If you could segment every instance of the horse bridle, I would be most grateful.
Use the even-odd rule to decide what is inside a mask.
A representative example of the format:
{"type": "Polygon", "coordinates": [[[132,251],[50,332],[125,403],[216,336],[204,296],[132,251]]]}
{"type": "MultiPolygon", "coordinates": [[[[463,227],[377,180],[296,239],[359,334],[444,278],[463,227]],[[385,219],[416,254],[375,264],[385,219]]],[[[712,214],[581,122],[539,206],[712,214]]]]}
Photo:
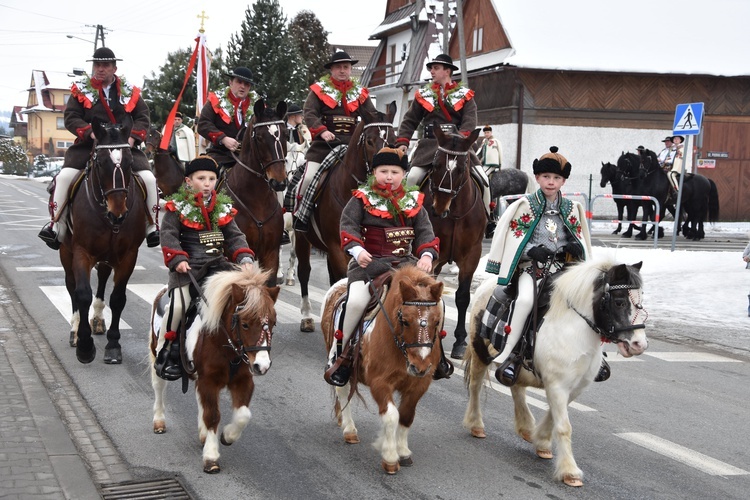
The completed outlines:
{"type": "MultiPolygon", "coordinates": [[[[640,299],[636,302],[633,298],[630,290],[640,289],[638,285],[621,284],[613,285],[609,284],[606,273],[604,273],[602,278],[604,282],[604,291],[598,308],[605,313],[606,318],[610,319],[614,316],[611,292],[622,290],[628,290],[628,297],[632,305],[639,311],[643,311],[646,317],[644,318],[643,323],[635,323],[625,326],[617,327],[610,320],[607,326],[601,327],[585,316],[574,307],[570,306],[589,326],[593,331],[600,335],[602,341],[615,343],[619,341],[618,334],[622,332],[631,331],[639,329],[645,329],[645,321],[649,315],[644,309],[640,299]]],[[[633,320],[639,316],[637,312],[633,320]]]]}
{"type": "MultiPolygon", "coordinates": [[[[362,133],[359,138],[357,146],[359,149],[363,144],[366,139],[364,131],[372,127],[377,127],[379,132],[379,137],[382,142],[382,146],[375,148],[378,150],[388,145],[387,137],[388,133],[387,129],[395,129],[393,124],[385,122],[372,122],[364,125],[362,133]]],[[[362,154],[362,160],[365,165],[367,174],[371,173],[371,162],[372,158],[368,158],[367,153],[367,148],[361,148],[362,154]]],[[[356,180],[360,183],[364,181],[357,179],[356,180]]]]}
{"type": "Polygon", "coordinates": [[[128,192],[128,186],[126,185],[124,173],[121,166],[123,149],[130,148],[130,144],[125,144],[101,145],[95,145],[93,159],[95,165],[98,165],[97,159],[99,158],[96,152],[103,149],[110,150],[110,160],[114,163],[114,168],[112,174],[112,189],[101,192],[104,198],[113,193],[120,192],[128,192]],[[118,188],[118,179],[120,185],[118,188]]]}
{"type": "MultiPolygon", "coordinates": [[[[432,188],[433,192],[437,192],[449,194],[451,196],[451,200],[455,199],[468,180],[467,176],[464,177],[458,187],[454,189],[452,173],[457,166],[458,157],[463,157],[463,166],[465,167],[469,151],[456,151],[450,150],[439,145],[433,160],[433,165],[438,156],[439,153],[444,153],[446,157],[445,163],[446,167],[446,170],[436,188],[432,188]],[[450,182],[450,188],[448,189],[442,187],[443,183],[446,178],[446,175],[450,182]],[[456,159],[450,160],[450,156],[455,156],[456,159]],[[451,166],[451,161],[457,165],[451,166]]],[[[431,187],[432,186],[432,182],[430,178],[431,187]]]]}
{"type": "Polygon", "coordinates": [[[438,303],[435,301],[405,301],[399,309],[397,313],[398,321],[400,329],[397,334],[385,312],[384,313],[393,335],[394,342],[407,360],[408,358],[407,349],[412,348],[426,347],[432,349],[438,337],[437,332],[434,338],[430,338],[432,334],[427,330],[428,320],[422,315],[422,311],[418,308],[419,322],[419,331],[417,335],[417,342],[411,343],[407,343],[404,339],[403,334],[404,328],[409,326],[407,322],[403,319],[402,309],[406,306],[411,306],[419,308],[424,307],[435,307],[438,303]]]}
{"type": "Polygon", "coordinates": [[[234,151],[230,151],[232,156],[238,165],[242,166],[246,170],[269,183],[270,182],[264,173],[267,168],[275,163],[281,162],[286,163],[286,155],[283,154],[283,146],[279,127],[275,133],[271,132],[271,126],[282,126],[286,124],[281,120],[274,120],[272,121],[260,122],[252,124],[252,133],[251,138],[254,142],[257,141],[256,136],[256,130],[258,127],[265,126],[268,128],[269,134],[274,137],[274,152],[276,157],[265,165],[259,157],[257,148],[253,148],[255,159],[261,167],[261,171],[259,172],[243,162],[239,158],[234,151]]]}

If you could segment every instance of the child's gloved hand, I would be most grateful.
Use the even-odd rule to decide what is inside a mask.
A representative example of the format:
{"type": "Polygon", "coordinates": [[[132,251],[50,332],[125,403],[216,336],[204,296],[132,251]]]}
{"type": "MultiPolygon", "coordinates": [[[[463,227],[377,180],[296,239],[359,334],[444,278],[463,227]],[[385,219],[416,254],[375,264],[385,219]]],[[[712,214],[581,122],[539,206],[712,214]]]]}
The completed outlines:
{"type": "Polygon", "coordinates": [[[581,257],[583,253],[580,245],[571,242],[563,246],[562,250],[569,254],[574,258],[577,259],[581,257]]]}
{"type": "Polygon", "coordinates": [[[545,262],[554,255],[553,252],[543,245],[538,245],[527,251],[529,257],[534,260],[538,262],[545,262]]]}

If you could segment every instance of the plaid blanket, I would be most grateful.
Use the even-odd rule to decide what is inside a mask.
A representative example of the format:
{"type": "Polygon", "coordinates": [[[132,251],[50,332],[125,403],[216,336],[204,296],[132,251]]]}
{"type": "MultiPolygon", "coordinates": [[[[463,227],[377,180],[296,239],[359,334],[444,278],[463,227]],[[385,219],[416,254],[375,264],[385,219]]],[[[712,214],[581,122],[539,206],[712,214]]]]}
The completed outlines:
{"type": "Polygon", "coordinates": [[[513,304],[513,298],[506,293],[506,287],[502,286],[497,286],[489,300],[482,318],[479,330],[479,335],[483,338],[490,340],[493,346],[501,354],[507,340],[507,335],[504,331],[504,327],[508,321],[513,304]]]}
{"type": "Polygon", "coordinates": [[[349,145],[339,145],[332,150],[326,157],[318,170],[314,176],[306,192],[302,194],[302,198],[295,216],[302,222],[307,222],[314,208],[315,193],[316,193],[319,181],[324,172],[341,162],[349,145]]]}

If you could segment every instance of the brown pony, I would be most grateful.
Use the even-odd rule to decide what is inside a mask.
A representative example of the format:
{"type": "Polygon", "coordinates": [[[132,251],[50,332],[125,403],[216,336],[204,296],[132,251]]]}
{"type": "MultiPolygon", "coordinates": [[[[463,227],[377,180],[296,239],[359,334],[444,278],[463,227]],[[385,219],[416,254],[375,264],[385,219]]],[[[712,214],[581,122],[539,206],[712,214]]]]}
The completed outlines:
{"type": "Polygon", "coordinates": [[[96,137],[96,144],[92,160],[86,170],[78,194],[69,205],[70,229],[63,237],[60,252],[60,259],[65,272],[65,283],[72,302],[70,345],[75,346],[77,359],[84,364],[95,360],[96,349],[91,333],[103,334],[106,327],[103,316],[105,287],[110,275],[114,268],[114,286],[110,299],[112,322],[108,330],[104,361],[108,364],[120,364],[122,360],[119,325],[120,318],[126,302],[126,286],[136,264],[139,247],[144,240],[146,227],[145,189],[136,182],[132,169],[133,158],[128,141],[133,119],[126,115],[121,124],[111,124],[93,120],[92,129],[96,137]],[[94,314],[89,325],[89,309],[93,301],[89,273],[97,265],[98,284],[94,304],[94,314]]]}
{"type": "MultiPolygon", "coordinates": [[[[254,376],[266,374],[271,365],[270,353],[273,330],[276,323],[275,303],[278,297],[279,287],[268,288],[264,285],[272,275],[255,268],[248,270],[242,269],[220,272],[208,278],[205,284],[205,302],[200,303],[198,319],[188,329],[186,347],[189,364],[194,362],[194,378],[199,417],[199,435],[203,448],[203,466],[206,473],[219,473],[219,441],[227,446],[239,439],[251,417],[249,406],[254,389],[254,376]],[[217,435],[220,418],[219,401],[220,391],[226,387],[231,394],[233,411],[232,421],[217,435]]],[[[150,340],[151,378],[155,399],[153,410],[153,430],[157,435],[166,432],[165,401],[167,381],[158,377],[153,368],[159,328],[168,298],[166,286],[156,297],[152,311],[150,340]]]]}
{"type": "Polygon", "coordinates": [[[160,143],[163,135],[154,127],[151,127],[144,143],[146,146],[146,153],[149,158],[153,160],[153,168],[154,174],[157,180],[157,185],[159,189],[164,196],[168,196],[175,193],[183,183],[185,178],[184,169],[180,161],[176,158],[175,154],[160,148],[160,143]]]}
{"type": "Polygon", "coordinates": [[[241,152],[236,164],[228,173],[224,189],[234,200],[234,208],[238,210],[235,221],[246,237],[250,248],[254,250],[257,259],[262,268],[272,271],[268,278],[268,286],[275,285],[279,262],[279,252],[284,225],[282,209],[277,199],[276,192],[284,190],[287,182],[286,163],[288,133],[284,117],[287,109],[285,101],[279,102],[276,108],[266,108],[263,100],[258,100],[254,106],[254,116],[247,126],[248,130],[244,134],[241,152]]]}
{"type": "Polygon", "coordinates": [[[302,315],[300,330],[304,332],[314,332],[314,325],[309,297],[308,286],[311,268],[310,262],[311,246],[326,252],[329,281],[331,285],[346,276],[347,266],[350,256],[341,249],[340,236],[340,218],[344,207],[351,197],[352,191],[365,182],[371,171],[371,164],[374,154],[383,147],[395,143],[395,132],[392,122],[396,112],[396,105],[393,101],[388,107],[387,115],[379,111],[376,123],[364,118],[356,127],[341,163],[331,168],[325,179],[321,179],[322,187],[311,218],[310,230],[306,233],[296,232],[295,251],[298,262],[297,273],[300,284],[302,300],[300,310],[302,315]]]}
{"type": "MultiPolygon", "coordinates": [[[[335,388],[335,411],[347,443],[355,444],[360,441],[351,415],[350,398],[357,391],[356,384],[361,383],[369,386],[371,394],[377,404],[382,423],[381,432],[375,446],[381,453],[383,469],[389,474],[395,474],[401,466],[412,465],[411,452],[408,447],[408,431],[413,422],[417,404],[431,384],[433,373],[440,360],[440,337],[444,320],[442,298],[443,284],[414,266],[402,266],[394,272],[389,290],[373,324],[369,327],[360,341],[359,356],[355,359],[351,391],[348,385],[335,388]],[[393,397],[396,391],[401,395],[397,408],[393,397]]],[[[334,341],[334,311],[338,298],[346,292],[346,282],[342,280],[329,290],[323,308],[321,323],[327,354],[334,341]]]]}
{"type": "Polygon", "coordinates": [[[459,268],[458,283],[455,299],[458,315],[456,328],[454,332],[455,340],[451,355],[455,358],[462,358],[465,350],[467,333],[465,325],[466,314],[470,301],[470,290],[472,279],[482,253],[482,242],[487,221],[487,216],[480,189],[471,178],[470,151],[479,134],[479,128],[467,137],[444,134],[439,127],[433,127],[439,145],[433,163],[433,167],[429,177],[429,182],[425,183],[422,189],[425,194],[425,207],[432,206],[432,210],[428,210],[435,234],[440,240],[440,255],[438,260],[433,263],[435,275],[438,275],[444,265],[455,261],[459,268]]]}

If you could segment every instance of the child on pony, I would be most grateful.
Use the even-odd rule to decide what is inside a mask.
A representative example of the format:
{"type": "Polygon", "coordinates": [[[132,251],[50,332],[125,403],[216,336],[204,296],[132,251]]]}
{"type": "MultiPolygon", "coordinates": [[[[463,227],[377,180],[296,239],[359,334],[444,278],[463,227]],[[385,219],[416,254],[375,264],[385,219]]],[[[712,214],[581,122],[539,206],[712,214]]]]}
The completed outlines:
{"type": "Polygon", "coordinates": [[[179,344],[179,327],[184,320],[185,308],[197,294],[197,290],[191,289],[191,281],[188,273],[192,271],[196,280],[203,280],[211,273],[232,267],[224,254],[232,255],[232,262],[245,266],[253,266],[255,254],[248,246],[246,238],[233,219],[237,211],[232,206],[232,199],[223,193],[216,193],[215,188],[220,169],[217,161],[208,156],[199,156],[187,164],[185,170],[185,184],[173,195],[167,198],[164,215],[161,226],[160,238],[165,263],[169,270],[169,280],[168,285],[170,301],[160,328],[155,365],[157,375],[167,380],[178,380],[182,375],[179,344]]]}
{"type": "MultiPolygon", "coordinates": [[[[432,263],[439,255],[439,239],[435,236],[427,214],[422,205],[423,196],[416,187],[405,188],[404,178],[409,166],[406,154],[399,149],[384,147],[373,158],[373,175],[357,189],[343,210],[340,223],[342,248],[353,257],[348,266],[348,288],[342,329],[335,332],[336,339],[329,354],[329,361],[324,377],[329,384],[340,387],[346,385],[350,377],[352,357],[347,352],[347,346],[371,299],[370,281],[393,268],[403,264],[415,264],[420,269],[428,273],[432,271],[432,263]],[[396,239],[388,236],[393,228],[400,234],[396,239]],[[345,346],[341,356],[337,356],[339,346],[345,346]]],[[[452,368],[445,358],[441,348],[441,364],[435,370],[434,378],[444,378],[450,375],[452,368]]]]}
{"type": "MultiPolygon", "coordinates": [[[[584,208],[580,203],[563,197],[560,191],[571,173],[571,164],[558,152],[558,148],[553,146],[550,151],[533,161],[533,170],[539,189],[534,193],[526,195],[510,205],[498,222],[489,253],[486,271],[499,275],[495,298],[504,292],[516,290],[508,322],[499,321],[495,323],[495,337],[502,340],[493,344],[495,359],[501,366],[496,373],[496,378],[505,385],[513,385],[520,369],[512,361],[506,362],[522,335],[527,319],[535,304],[535,292],[547,276],[561,270],[566,262],[587,260],[591,255],[592,249],[584,208]]],[[[489,326],[489,307],[482,324],[489,326]]]]}

